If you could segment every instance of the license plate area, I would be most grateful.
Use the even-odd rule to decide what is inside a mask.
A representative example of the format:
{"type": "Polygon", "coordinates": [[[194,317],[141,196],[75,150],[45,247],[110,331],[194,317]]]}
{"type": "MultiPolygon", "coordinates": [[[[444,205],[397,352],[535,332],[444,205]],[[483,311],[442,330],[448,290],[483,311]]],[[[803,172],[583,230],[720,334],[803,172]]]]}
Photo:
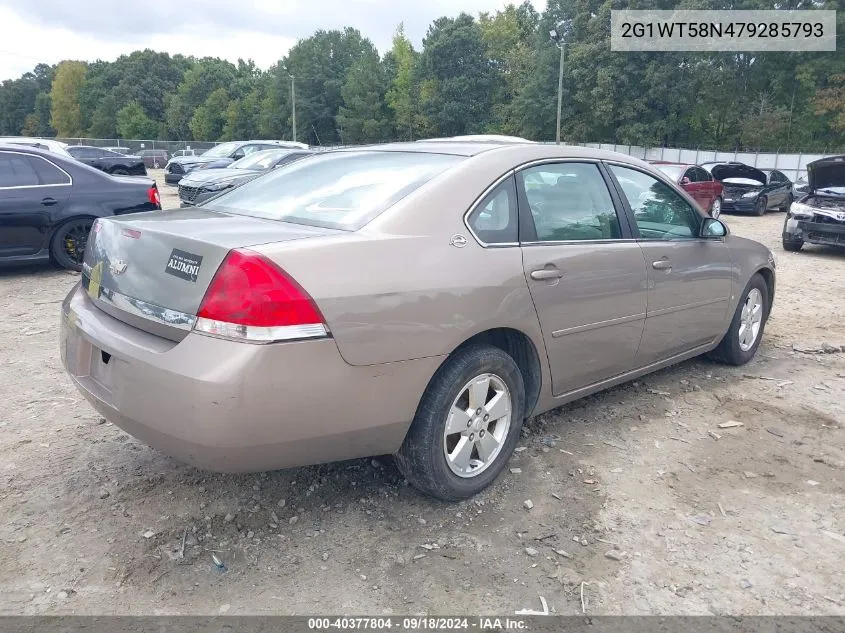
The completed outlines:
{"type": "Polygon", "coordinates": [[[91,344],[90,349],[90,366],[89,375],[91,379],[108,392],[111,392],[112,383],[113,381],[112,374],[114,366],[114,361],[111,355],[91,344]]]}

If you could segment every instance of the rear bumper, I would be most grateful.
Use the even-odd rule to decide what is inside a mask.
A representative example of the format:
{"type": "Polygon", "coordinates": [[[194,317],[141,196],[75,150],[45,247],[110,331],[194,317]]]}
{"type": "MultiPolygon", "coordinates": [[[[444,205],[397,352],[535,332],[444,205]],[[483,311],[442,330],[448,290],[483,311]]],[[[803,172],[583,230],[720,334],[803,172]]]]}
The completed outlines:
{"type": "Polygon", "coordinates": [[[794,217],[787,217],[784,224],[783,240],[793,242],[800,242],[833,246],[845,247],[845,223],[821,223],[808,220],[801,220],[794,217]]]}
{"type": "Polygon", "coordinates": [[[97,309],[78,285],[63,302],[60,347],[63,364],[80,391],[101,415],[146,444],[200,468],[222,472],[250,472],[291,467],[395,452],[400,446],[416,410],[422,392],[442,359],[432,358],[364,367],[352,366],[343,361],[333,339],[262,345],[243,344],[191,333],[177,344],[122,323],[97,309]]]}

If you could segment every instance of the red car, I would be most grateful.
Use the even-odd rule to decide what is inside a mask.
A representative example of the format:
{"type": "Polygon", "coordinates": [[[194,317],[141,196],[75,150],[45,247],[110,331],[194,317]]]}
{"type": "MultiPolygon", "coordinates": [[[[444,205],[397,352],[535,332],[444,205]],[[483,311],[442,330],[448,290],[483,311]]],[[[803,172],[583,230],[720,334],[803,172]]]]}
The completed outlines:
{"type": "Polygon", "coordinates": [[[708,211],[713,218],[718,218],[721,212],[723,185],[714,179],[711,174],[700,166],[687,164],[653,161],[652,164],[685,190],[704,210],[708,211]]]}

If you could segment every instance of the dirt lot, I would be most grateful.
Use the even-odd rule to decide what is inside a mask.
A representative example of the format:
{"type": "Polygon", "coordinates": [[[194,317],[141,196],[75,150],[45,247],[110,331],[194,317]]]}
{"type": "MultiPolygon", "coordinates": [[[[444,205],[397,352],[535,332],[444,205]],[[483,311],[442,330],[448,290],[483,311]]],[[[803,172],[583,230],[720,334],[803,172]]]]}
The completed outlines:
{"type": "MultiPolygon", "coordinates": [[[[845,353],[814,353],[822,343],[845,346],[845,255],[812,247],[794,255],[780,248],[781,213],[762,218],[725,217],[736,233],[763,241],[775,250],[780,265],[775,309],[757,360],[739,370],[694,360],[542,416],[529,424],[511,467],[487,493],[467,503],[448,505],[427,500],[406,485],[388,460],[365,460],[249,476],[212,475],[187,467],[144,446],[98,417],[77,393],[61,369],[56,342],[59,302],[79,277],[48,268],[0,271],[0,398],[5,405],[0,416],[0,614],[217,614],[318,614],[511,613],[519,608],[539,608],[541,594],[556,614],[581,613],[598,614],[845,614],[845,403],[845,353]],[[214,567],[212,553],[226,565],[226,572],[214,567]],[[742,426],[719,428],[731,420],[742,426]]],[[[175,204],[171,190],[162,186],[166,204],[175,204]]]]}

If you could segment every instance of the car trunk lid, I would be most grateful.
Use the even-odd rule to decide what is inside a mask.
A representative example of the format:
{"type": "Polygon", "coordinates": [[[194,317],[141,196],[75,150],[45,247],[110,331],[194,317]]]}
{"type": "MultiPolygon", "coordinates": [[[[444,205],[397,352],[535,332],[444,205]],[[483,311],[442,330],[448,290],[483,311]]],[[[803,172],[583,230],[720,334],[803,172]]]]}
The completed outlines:
{"type": "Polygon", "coordinates": [[[218,268],[231,249],[276,242],[284,242],[331,234],[339,231],[217,212],[197,208],[136,214],[97,220],[86,248],[83,265],[83,284],[95,305],[115,318],[156,335],[180,341],[190,330],[205,293],[218,268]]]}

